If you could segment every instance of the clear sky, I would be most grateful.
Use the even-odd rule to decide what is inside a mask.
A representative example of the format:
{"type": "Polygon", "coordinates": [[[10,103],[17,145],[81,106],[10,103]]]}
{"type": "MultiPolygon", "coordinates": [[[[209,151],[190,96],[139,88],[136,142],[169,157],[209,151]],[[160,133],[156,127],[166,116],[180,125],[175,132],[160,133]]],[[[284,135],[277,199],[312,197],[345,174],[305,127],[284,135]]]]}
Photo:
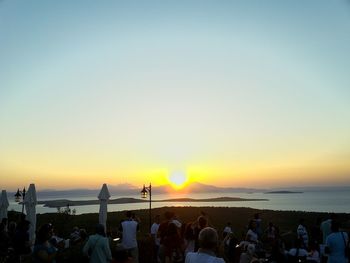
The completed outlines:
{"type": "Polygon", "coordinates": [[[297,185],[350,185],[350,2],[345,0],[333,1],[320,0],[300,1],[140,1],[31,1],[1,0],[0,5],[0,187],[13,190],[33,182],[40,188],[69,188],[82,187],[97,188],[103,183],[113,184],[128,183],[136,185],[151,182],[155,185],[167,183],[169,174],[181,170],[187,180],[220,186],[245,187],[267,187],[297,185]]]}

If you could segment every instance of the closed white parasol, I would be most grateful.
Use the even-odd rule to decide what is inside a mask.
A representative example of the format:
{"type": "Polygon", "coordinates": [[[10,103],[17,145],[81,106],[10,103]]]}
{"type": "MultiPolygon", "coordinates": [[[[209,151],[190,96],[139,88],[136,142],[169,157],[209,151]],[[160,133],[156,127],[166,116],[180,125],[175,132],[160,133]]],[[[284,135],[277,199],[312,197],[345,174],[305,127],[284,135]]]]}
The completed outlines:
{"type": "Polygon", "coordinates": [[[37,199],[35,186],[34,184],[30,184],[30,185],[24,199],[24,202],[26,214],[26,220],[30,221],[29,236],[29,240],[33,245],[35,240],[36,222],[36,209],[37,199]]]}
{"type": "Polygon", "coordinates": [[[106,231],[107,212],[107,206],[110,195],[108,188],[106,184],[103,184],[103,185],[100,192],[98,196],[99,201],[100,200],[99,219],[99,223],[103,225],[106,231]]]}

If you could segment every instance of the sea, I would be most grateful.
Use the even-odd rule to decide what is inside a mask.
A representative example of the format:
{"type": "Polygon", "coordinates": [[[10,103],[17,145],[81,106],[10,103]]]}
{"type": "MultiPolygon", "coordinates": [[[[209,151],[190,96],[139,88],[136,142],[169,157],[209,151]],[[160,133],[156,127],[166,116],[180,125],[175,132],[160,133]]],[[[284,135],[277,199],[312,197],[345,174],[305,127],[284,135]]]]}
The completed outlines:
{"type": "MultiPolygon", "coordinates": [[[[202,199],[222,197],[237,197],[247,199],[269,199],[266,201],[238,201],[206,202],[152,202],[152,208],[169,207],[173,206],[178,207],[202,207],[206,206],[215,207],[246,207],[258,209],[263,209],[289,211],[324,212],[350,213],[350,193],[349,189],[328,189],[324,190],[313,190],[296,193],[275,193],[253,192],[236,192],[218,193],[196,193],[177,195],[157,194],[152,194],[152,200],[162,200],[166,199],[187,197],[195,199],[202,199]]],[[[108,212],[130,210],[149,209],[149,202],[143,203],[119,204],[108,204],[108,212]]],[[[82,206],[71,206],[70,208],[76,210],[76,214],[95,213],[99,213],[99,205],[86,205],[82,206]]],[[[38,200],[55,200],[59,199],[78,200],[92,200],[98,198],[92,195],[88,196],[58,196],[50,195],[50,198],[43,198],[38,200]]],[[[36,209],[38,214],[47,213],[56,213],[58,209],[54,208],[44,207],[44,205],[37,205],[36,209]]],[[[22,205],[16,202],[12,196],[9,196],[10,205],[8,210],[22,211],[22,205]]],[[[140,199],[139,193],[132,195],[112,195],[110,199],[125,197],[130,197],[140,199]]]]}

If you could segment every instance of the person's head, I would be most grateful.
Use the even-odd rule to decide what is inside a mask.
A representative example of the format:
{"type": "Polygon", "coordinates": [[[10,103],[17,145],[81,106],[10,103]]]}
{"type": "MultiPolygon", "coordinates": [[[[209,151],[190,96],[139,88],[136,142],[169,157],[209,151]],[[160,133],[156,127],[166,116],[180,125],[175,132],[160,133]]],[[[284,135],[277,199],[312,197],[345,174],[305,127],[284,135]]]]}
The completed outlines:
{"type": "Polygon", "coordinates": [[[338,221],[332,220],[331,227],[331,231],[334,232],[338,232],[339,230],[340,225],[338,221]]]}
{"type": "Polygon", "coordinates": [[[255,213],[254,215],[254,219],[259,219],[260,218],[260,214],[259,213],[255,213]]]}
{"type": "Polygon", "coordinates": [[[213,228],[209,227],[205,227],[200,231],[198,239],[200,248],[211,250],[215,250],[218,244],[218,236],[217,231],[213,228]]]}
{"type": "Polygon", "coordinates": [[[105,233],[105,229],[104,225],[100,224],[97,224],[95,228],[96,235],[97,234],[103,236],[107,235],[105,233]]]}
{"type": "Polygon", "coordinates": [[[87,236],[87,231],[84,229],[80,229],[79,231],[79,235],[81,240],[85,240],[86,239],[88,235],[87,236]]]}
{"type": "Polygon", "coordinates": [[[176,225],[177,224],[171,223],[169,225],[168,223],[167,232],[167,236],[173,236],[177,234],[178,234],[178,229],[176,225]]]}
{"type": "Polygon", "coordinates": [[[231,226],[231,222],[227,222],[227,226],[231,226]]]}
{"type": "Polygon", "coordinates": [[[171,220],[173,218],[175,214],[172,212],[168,211],[167,210],[164,214],[165,219],[167,220],[171,220]]]}
{"type": "Polygon", "coordinates": [[[300,218],[299,220],[299,224],[302,225],[306,224],[305,223],[305,219],[304,218],[300,218]]]}
{"type": "Polygon", "coordinates": [[[46,241],[50,240],[53,234],[53,228],[52,224],[48,223],[43,225],[39,228],[37,235],[37,242],[41,244],[42,243],[46,242],[46,241]]]}
{"type": "Polygon", "coordinates": [[[337,219],[337,214],[333,213],[331,213],[330,218],[332,221],[337,219]]]}
{"type": "Polygon", "coordinates": [[[256,230],[256,221],[254,220],[250,220],[249,222],[248,229],[254,230],[255,228],[256,230]]]}
{"type": "Polygon", "coordinates": [[[198,222],[199,228],[205,228],[207,225],[208,224],[207,221],[206,217],[202,216],[199,216],[198,218],[198,222]]]}
{"type": "Polygon", "coordinates": [[[133,214],[131,211],[127,211],[126,214],[127,219],[128,218],[132,218],[133,214]]]}
{"type": "Polygon", "coordinates": [[[158,224],[160,223],[160,215],[156,215],[154,219],[154,222],[158,224]]]}
{"type": "Polygon", "coordinates": [[[22,220],[22,222],[21,220],[18,226],[18,228],[20,231],[24,231],[24,232],[29,230],[30,226],[30,221],[26,220],[22,220]]]}

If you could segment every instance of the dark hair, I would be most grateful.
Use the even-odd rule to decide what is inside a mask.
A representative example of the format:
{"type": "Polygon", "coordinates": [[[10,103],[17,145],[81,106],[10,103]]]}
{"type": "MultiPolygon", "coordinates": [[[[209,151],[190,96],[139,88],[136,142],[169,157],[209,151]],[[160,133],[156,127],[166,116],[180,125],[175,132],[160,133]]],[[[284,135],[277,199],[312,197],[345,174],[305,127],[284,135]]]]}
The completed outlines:
{"type": "Polygon", "coordinates": [[[340,227],[340,223],[338,221],[332,220],[331,227],[331,231],[334,232],[338,232],[340,227]]]}
{"type": "Polygon", "coordinates": [[[26,220],[21,220],[18,225],[17,228],[23,231],[27,231],[28,230],[30,225],[30,221],[26,220]]]}
{"type": "Polygon", "coordinates": [[[52,233],[53,228],[52,224],[48,223],[43,225],[39,228],[37,235],[37,243],[41,244],[42,243],[49,240],[51,237],[50,233],[52,233]]]}
{"type": "Polygon", "coordinates": [[[199,216],[198,219],[198,224],[200,228],[203,228],[207,226],[207,219],[203,216],[199,216]]]}
{"type": "Polygon", "coordinates": [[[104,225],[100,224],[97,224],[95,228],[96,235],[97,234],[102,236],[106,236],[105,231],[104,225]]]}
{"type": "Polygon", "coordinates": [[[167,229],[167,236],[173,236],[179,233],[176,231],[178,230],[176,225],[173,223],[169,223],[167,229]]]}
{"type": "Polygon", "coordinates": [[[131,211],[127,211],[126,213],[126,217],[130,218],[131,216],[132,218],[133,213],[131,211]]]}
{"type": "Polygon", "coordinates": [[[81,240],[85,240],[87,237],[87,233],[85,229],[80,229],[79,231],[79,235],[81,240]]]}
{"type": "Polygon", "coordinates": [[[250,220],[248,225],[248,229],[253,229],[253,228],[254,223],[256,228],[256,221],[254,220],[250,220]]]}
{"type": "Polygon", "coordinates": [[[168,220],[172,219],[173,218],[175,214],[173,212],[167,211],[164,213],[165,218],[168,220]]]}

